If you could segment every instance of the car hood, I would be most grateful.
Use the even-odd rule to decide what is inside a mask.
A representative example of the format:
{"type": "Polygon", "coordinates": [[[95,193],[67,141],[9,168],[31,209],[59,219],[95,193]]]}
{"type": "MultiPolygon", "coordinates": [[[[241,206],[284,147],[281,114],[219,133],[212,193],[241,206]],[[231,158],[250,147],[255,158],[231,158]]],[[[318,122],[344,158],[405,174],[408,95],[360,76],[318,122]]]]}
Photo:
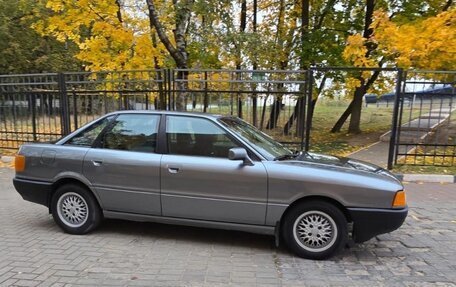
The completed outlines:
{"type": "Polygon", "coordinates": [[[400,183],[399,179],[387,170],[383,168],[373,164],[351,158],[334,156],[308,152],[304,152],[292,160],[290,161],[295,161],[311,163],[327,166],[343,168],[374,174],[392,179],[400,183]]]}

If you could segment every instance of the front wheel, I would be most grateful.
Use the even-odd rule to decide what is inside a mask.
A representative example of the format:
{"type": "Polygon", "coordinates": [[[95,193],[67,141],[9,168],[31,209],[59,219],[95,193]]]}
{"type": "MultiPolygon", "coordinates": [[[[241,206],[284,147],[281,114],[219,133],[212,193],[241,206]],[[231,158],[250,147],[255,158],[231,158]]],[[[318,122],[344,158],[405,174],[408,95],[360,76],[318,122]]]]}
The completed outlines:
{"type": "Polygon", "coordinates": [[[89,232],[97,227],[101,221],[102,215],[99,207],[93,195],[85,188],[79,185],[73,184],[67,184],[58,188],[52,198],[51,205],[51,209],[54,220],[65,232],[72,234],[84,234],[89,232]]]}
{"type": "Polygon", "coordinates": [[[345,216],[339,208],[329,203],[322,201],[309,201],[300,204],[292,208],[285,216],[282,231],[283,238],[286,244],[294,253],[303,258],[320,260],[325,259],[333,255],[341,249],[346,243],[348,239],[347,222],[345,216]]]}

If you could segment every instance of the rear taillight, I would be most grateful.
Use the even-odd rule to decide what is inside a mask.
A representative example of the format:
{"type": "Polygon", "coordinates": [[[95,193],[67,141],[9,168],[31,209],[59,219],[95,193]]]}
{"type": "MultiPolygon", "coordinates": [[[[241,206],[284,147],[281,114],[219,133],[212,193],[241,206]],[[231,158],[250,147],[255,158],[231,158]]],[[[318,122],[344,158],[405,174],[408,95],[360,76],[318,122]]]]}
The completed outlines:
{"type": "Polygon", "coordinates": [[[15,171],[17,172],[21,172],[25,170],[25,156],[17,154],[15,157],[15,171]]]}

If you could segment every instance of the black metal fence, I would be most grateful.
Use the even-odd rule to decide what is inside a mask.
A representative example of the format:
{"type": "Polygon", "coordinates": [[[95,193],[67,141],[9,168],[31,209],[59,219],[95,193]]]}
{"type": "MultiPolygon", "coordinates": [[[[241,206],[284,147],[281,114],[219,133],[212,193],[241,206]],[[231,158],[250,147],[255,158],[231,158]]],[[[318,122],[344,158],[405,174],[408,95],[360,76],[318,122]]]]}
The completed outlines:
{"type": "Polygon", "coordinates": [[[396,101],[397,113],[395,113],[396,124],[393,128],[393,134],[391,138],[391,143],[394,148],[394,158],[391,164],[450,166],[456,165],[456,72],[414,71],[405,71],[402,76],[401,84],[396,101]]]}
{"type": "Polygon", "coordinates": [[[32,141],[46,141],[54,139],[61,135],[62,118],[60,111],[60,105],[59,80],[57,74],[41,74],[39,75],[22,75],[0,76],[0,119],[1,147],[6,148],[14,148],[23,142],[32,141]]]}
{"type": "Polygon", "coordinates": [[[48,74],[8,75],[0,76],[0,148],[15,149],[23,142],[40,141],[53,141],[85,124],[109,112],[120,110],[148,110],[161,109],[174,110],[178,104],[179,98],[184,92],[184,108],[189,111],[229,114],[239,116],[263,130],[277,137],[286,144],[301,145],[304,132],[304,102],[307,71],[266,71],[224,70],[148,70],[144,71],[57,73],[48,74]]]}
{"type": "Polygon", "coordinates": [[[394,92],[374,97],[376,104],[372,108],[366,98],[367,109],[378,108],[377,114],[383,113],[386,109],[390,116],[368,119],[372,123],[378,120],[391,122],[390,146],[388,164],[390,168],[395,164],[455,165],[456,134],[455,129],[455,72],[427,72],[407,71],[391,68],[364,69],[360,68],[312,68],[305,71],[205,70],[185,70],[171,69],[134,71],[56,73],[0,76],[0,148],[15,149],[24,142],[39,141],[53,141],[85,124],[109,112],[128,109],[141,110],[163,109],[174,110],[180,105],[188,111],[227,114],[239,116],[284,143],[305,150],[312,148],[311,144],[318,144],[318,138],[311,136],[319,132],[328,133],[327,127],[323,130],[318,121],[312,121],[314,113],[319,113],[319,108],[336,109],[342,113],[346,106],[333,106],[335,102],[348,106],[351,94],[341,92],[348,87],[339,87],[337,83],[346,83],[347,78],[356,78],[365,72],[367,77],[375,77],[382,86],[389,82],[388,88],[394,92]],[[330,98],[333,103],[328,106],[320,104],[330,98]]]}

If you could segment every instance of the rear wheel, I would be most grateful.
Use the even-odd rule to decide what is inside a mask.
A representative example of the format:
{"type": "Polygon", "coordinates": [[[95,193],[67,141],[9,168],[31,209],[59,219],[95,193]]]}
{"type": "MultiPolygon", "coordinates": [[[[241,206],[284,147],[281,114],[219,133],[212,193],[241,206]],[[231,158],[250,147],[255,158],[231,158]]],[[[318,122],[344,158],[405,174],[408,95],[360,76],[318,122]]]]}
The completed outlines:
{"type": "Polygon", "coordinates": [[[311,259],[325,259],[333,255],[341,249],[346,243],[348,238],[347,223],[345,216],[339,208],[329,203],[322,201],[308,201],[300,204],[292,208],[286,215],[283,222],[282,235],[287,246],[296,254],[301,257],[311,259]]]}
{"type": "Polygon", "coordinates": [[[58,188],[52,198],[51,205],[51,209],[54,220],[65,232],[72,234],[84,234],[89,232],[96,228],[100,224],[102,217],[101,211],[93,195],[85,188],[76,184],[67,184],[58,188]]]}

